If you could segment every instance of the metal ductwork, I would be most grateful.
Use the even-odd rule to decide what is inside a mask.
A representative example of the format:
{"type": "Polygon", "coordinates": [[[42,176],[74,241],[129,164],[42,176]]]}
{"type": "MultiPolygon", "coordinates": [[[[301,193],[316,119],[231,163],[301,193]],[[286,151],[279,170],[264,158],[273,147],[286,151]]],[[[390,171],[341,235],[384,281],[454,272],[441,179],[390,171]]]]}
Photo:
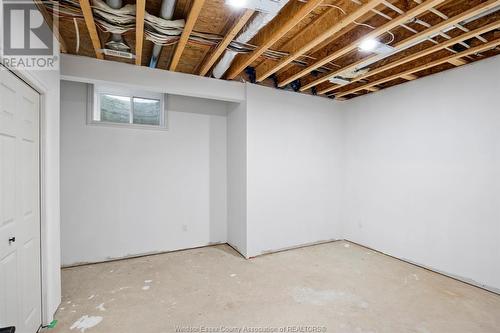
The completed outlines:
{"type": "MultiPolygon", "coordinates": [[[[269,12],[262,12],[258,13],[252,21],[248,25],[245,29],[235,40],[241,43],[246,43],[250,41],[259,31],[269,23],[288,2],[290,0],[282,0],[269,12]]],[[[227,50],[213,69],[212,74],[215,78],[221,78],[230,66],[234,59],[237,54],[235,51],[227,50]]]]}
{"type": "MultiPolygon", "coordinates": [[[[176,4],[176,0],[163,0],[161,6],[160,13],[160,17],[163,19],[168,20],[172,20],[176,4]]],[[[162,47],[161,45],[154,44],[152,54],[150,61],[149,67],[154,68],[156,68],[159,57],[161,53],[162,47]]]]}
{"type": "MultiPolygon", "coordinates": [[[[110,40],[105,44],[106,48],[117,51],[126,52],[130,52],[130,48],[125,42],[121,34],[119,34],[113,33],[110,40]]],[[[106,4],[110,7],[114,9],[118,9],[122,8],[123,4],[122,0],[106,0],[106,4]]]]}

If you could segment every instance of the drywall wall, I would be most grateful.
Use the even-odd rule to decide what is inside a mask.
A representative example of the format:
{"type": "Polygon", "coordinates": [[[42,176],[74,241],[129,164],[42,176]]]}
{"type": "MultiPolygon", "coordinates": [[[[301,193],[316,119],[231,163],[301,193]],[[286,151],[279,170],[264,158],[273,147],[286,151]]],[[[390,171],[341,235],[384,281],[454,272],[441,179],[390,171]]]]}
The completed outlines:
{"type": "Polygon", "coordinates": [[[190,76],[178,76],[117,64],[84,59],[63,56],[65,77],[84,82],[130,80],[128,84],[138,87],[151,74],[154,78],[151,89],[163,92],[173,88],[178,93],[240,102],[228,106],[227,136],[228,194],[228,241],[246,257],[330,239],[346,238],[413,262],[496,289],[500,286],[498,265],[500,253],[493,245],[499,232],[498,219],[499,179],[495,171],[498,166],[498,116],[492,111],[498,103],[498,57],[426,78],[343,103],[252,85],[222,86],[209,80],[206,91],[190,76]],[[181,85],[171,84],[179,77],[181,85]]]}
{"type": "Polygon", "coordinates": [[[455,276],[500,290],[500,150],[500,56],[485,60],[348,101],[345,115],[345,190],[343,197],[345,238],[387,253],[455,276]]]}
{"type": "Polygon", "coordinates": [[[268,252],[323,241],[342,238],[340,215],[342,137],[342,116],[337,102],[318,97],[303,95],[287,91],[247,84],[247,228],[248,232],[247,245],[247,256],[255,256],[268,252]]]}
{"type": "Polygon", "coordinates": [[[227,204],[228,206],[228,243],[245,257],[247,257],[247,236],[246,203],[247,193],[246,184],[247,170],[246,166],[247,160],[247,140],[246,135],[247,131],[246,122],[246,103],[230,104],[228,111],[227,132],[227,158],[228,164],[227,168],[228,190],[227,204]]]}
{"type": "MultiPolygon", "coordinates": [[[[41,235],[42,275],[42,321],[44,325],[50,323],[61,299],[60,252],[60,203],[59,198],[60,194],[59,185],[59,107],[60,103],[59,92],[59,84],[60,72],[58,68],[54,70],[31,70],[17,69],[16,74],[20,76],[34,88],[40,92],[42,97],[41,105],[42,109],[41,122],[41,183],[42,189],[41,216],[42,222],[41,235]]],[[[11,30],[14,34],[21,34],[25,31],[22,22],[13,20],[11,30]]],[[[3,0],[0,0],[0,48],[3,48],[3,17],[3,0]]],[[[54,43],[54,54],[59,56],[59,48],[58,43],[54,43]]],[[[13,36],[13,40],[18,39],[13,36]]]]}
{"type": "Polygon", "coordinates": [[[149,130],[86,124],[87,84],[61,81],[61,204],[62,260],[64,265],[86,262],[93,262],[122,257],[201,246],[213,243],[225,243],[227,238],[226,173],[226,121],[227,103],[172,95],[168,95],[168,130],[149,130]]]}

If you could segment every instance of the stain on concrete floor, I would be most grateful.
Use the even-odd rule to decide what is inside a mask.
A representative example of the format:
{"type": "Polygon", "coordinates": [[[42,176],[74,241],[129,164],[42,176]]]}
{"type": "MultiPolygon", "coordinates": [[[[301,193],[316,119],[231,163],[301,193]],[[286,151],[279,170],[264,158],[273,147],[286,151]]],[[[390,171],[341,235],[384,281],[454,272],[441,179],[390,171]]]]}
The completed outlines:
{"type": "Polygon", "coordinates": [[[267,255],[246,261],[228,246],[222,245],[125,260],[64,269],[62,273],[63,299],[56,316],[59,323],[50,333],[74,332],[101,333],[156,333],[217,331],[222,332],[237,332],[244,329],[265,332],[296,332],[300,329],[345,333],[391,332],[442,333],[486,333],[500,332],[500,296],[380,254],[347,242],[334,242],[267,255]]]}

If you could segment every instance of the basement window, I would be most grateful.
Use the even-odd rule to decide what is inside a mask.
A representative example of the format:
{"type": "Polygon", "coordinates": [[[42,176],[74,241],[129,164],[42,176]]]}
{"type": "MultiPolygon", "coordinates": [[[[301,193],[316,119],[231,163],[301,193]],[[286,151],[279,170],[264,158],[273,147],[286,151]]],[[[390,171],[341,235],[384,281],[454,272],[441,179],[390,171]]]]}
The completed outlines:
{"type": "Polygon", "coordinates": [[[154,93],[107,85],[89,85],[89,124],[96,124],[135,127],[162,129],[166,129],[165,94],[159,93],[154,93]]]}

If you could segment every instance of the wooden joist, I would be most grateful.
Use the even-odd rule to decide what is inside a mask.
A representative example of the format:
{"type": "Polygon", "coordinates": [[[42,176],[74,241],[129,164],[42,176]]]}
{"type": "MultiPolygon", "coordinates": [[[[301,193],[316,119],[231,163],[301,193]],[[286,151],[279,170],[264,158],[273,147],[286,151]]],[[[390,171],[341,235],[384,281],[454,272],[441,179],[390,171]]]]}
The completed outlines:
{"type": "MultiPolygon", "coordinates": [[[[500,4],[500,0],[489,0],[457,15],[408,38],[398,43],[394,46],[396,50],[401,50],[419,41],[423,42],[429,37],[459,22],[466,20],[492,8],[500,4]]],[[[352,64],[334,71],[304,86],[303,90],[309,88],[347,71],[351,71],[357,68],[363,68],[368,63],[380,57],[379,55],[374,55],[360,60],[352,64]]],[[[401,60],[387,64],[383,68],[377,68],[363,75],[354,78],[350,83],[353,83],[380,72],[401,65],[401,60]]],[[[448,47],[454,44],[454,40],[462,41],[469,38],[460,39],[460,36],[456,39],[452,39],[452,42],[448,41],[444,43],[434,46],[417,54],[408,57],[409,61],[425,55],[424,52],[433,52],[437,49],[448,47]]],[[[461,35],[472,38],[490,30],[487,25],[484,30],[475,29],[476,32],[483,31],[483,32],[461,35]]],[[[325,94],[341,87],[337,85],[318,91],[318,94],[325,94]]]]}
{"type": "Polygon", "coordinates": [[[414,80],[418,78],[419,77],[413,74],[405,74],[407,75],[403,75],[400,77],[406,80],[410,81],[414,80]]]}
{"type": "Polygon", "coordinates": [[[140,66],[142,63],[142,54],[144,38],[144,24],[145,10],[146,0],[137,0],[136,7],[136,47],[135,56],[136,54],[135,64],[140,66]]]}
{"type": "MultiPolygon", "coordinates": [[[[364,15],[369,12],[381,3],[384,0],[371,0],[346,16],[339,12],[338,14],[338,18],[332,26],[320,34],[313,37],[309,36],[305,37],[300,47],[295,50],[291,54],[280,61],[274,66],[262,73],[257,73],[257,81],[261,81],[280,70],[291,62],[308,52],[321,43],[330,38],[364,15]]],[[[293,81],[291,79],[287,84],[293,81]]],[[[353,3],[351,6],[355,6],[353,3]]],[[[283,85],[280,85],[281,88],[283,85]]]]}
{"type": "Polygon", "coordinates": [[[291,0],[271,22],[258,32],[251,42],[255,45],[259,46],[249,54],[244,54],[238,55],[226,73],[226,79],[233,79],[274,44],[310,13],[320,5],[323,0],[309,0],[305,3],[302,3],[296,0],[291,0]]]}
{"type": "Polygon", "coordinates": [[[56,17],[56,20],[54,22],[52,15],[48,12],[43,3],[42,0],[34,0],[35,5],[36,5],[43,17],[48,26],[52,29],[53,33],[56,37],[59,42],[60,46],[60,51],[63,53],[67,53],[67,47],[65,42],[59,30],[59,21],[56,17]]]}
{"type": "MultiPolygon", "coordinates": [[[[327,30],[331,26],[331,22],[338,20],[340,14],[337,8],[331,8],[325,11],[298,33],[296,34],[285,43],[279,47],[279,49],[286,52],[295,50],[301,47],[305,43],[304,40],[308,41],[314,36],[318,34],[323,31],[327,30]]],[[[261,73],[266,72],[270,68],[274,66],[276,62],[272,60],[268,60],[264,59],[256,68],[257,79],[261,73]]],[[[291,62],[286,68],[293,65],[291,62]]]]}
{"type": "MultiPolygon", "coordinates": [[[[484,26],[468,32],[446,41],[442,43],[423,50],[393,62],[388,63],[387,65],[376,68],[370,71],[365,74],[358,77],[349,83],[351,84],[358,81],[363,80],[374,75],[381,73],[388,70],[402,65],[444,49],[460,42],[466,40],[476,37],[482,34],[495,29],[500,28],[500,22],[494,22],[484,26]]],[[[454,58],[450,60],[450,63],[458,65],[462,65],[465,63],[459,58],[454,58]]]]}
{"type": "Polygon", "coordinates": [[[80,0],[80,6],[82,10],[84,17],[85,23],[89,33],[91,40],[96,56],[96,58],[100,59],[104,59],[103,53],[101,51],[101,44],[95,23],[91,6],[89,0],[80,0]]]}
{"type": "MultiPolygon", "coordinates": [[[[314,87],[313,93],[339,95],[344,98],[350,98],[410,80],[451,67],[451,65],[438,66],[430,70],[413,73],[403,73],[409,69],[478,45],[499,37],[494,29],[500,29],[493,22],[500,22],[497,17],[500,13],[491,11],[500,6],[500,0],[482,0],[454,2],[449,0],[409,0],[407,7],[399,0],[292,0],[248,43],[256,45],[256,51],[239,53],[224,78],[229,78],[234,66],[240,66],[238,76],[243,72],[246,66],[255,66],[258,81],[263,81],[270,73],[280,86],[298,76],[301,84],[301,92],[314,87]],[[390,54],[375,54],[358,52],[359,43],[365,38],[381,38],[388,32],[396,34],[390,45],[395,48],[390,54]],[[369,82],[398,73],[403,72],[397,79],[385,84],[365,86],[369,82]],[[377,28],[366,29],[354,24],[348,17],[359,10],[364,10],[355,21],[367,23],[377,28]],[[327,80],[332,77],[351,77],[357,69],[360,75],[346,82],[334,85],[327,80]],[[285,52],[286,56],[274,61],[264,56],[270,49],[285,52]],[[349,96],[343,93],[360,88],[349,96]],[[488,16],[474,17],[488,12],[488,16]],[[414,22],[414,18],[425,22],[414,22]],[[331,5],[341,6],[340,10],[331,5]],[[386,7],[391,4],[391,11],[386,7]],[[466,48],[458,47],[459,43],[466,48]]],[[[220,3],[209,3],[204,0],[191,0],[188,6],[182,10],[186,19],[186,28],[176,42],[168,48],[160,67],[207,76],[234,40],[256,15],[251,9],[236,10],[220,3]],[[214,35],[210,44],[190,43],[194,30],[214,35]]],[[[89,33],[82,34],[83,55],[94,49],[96,58],[104,59],[104,35],[99,31],[100,25],[92,0],[79,0],[82,9],[78,17],[84,20],[89,33]]],[[[147,53],[145,12],[146,0],[135,0],[136,10],[135,32],[127,34],[135,55],[135,64],[140,65],[147,53]]],[[[497,54],[500,47],[477,56],[473,55],[448,58],[447,63],[458,66],[497,54]]],[[[73,32],[73,21],[62,19],[60,30],[68,43],[73,32]]],[[[52,12],[51,7],[41,6],[48,14],[52,12]]],[[[130,62],[131,61],[112,57],[114,61],[130,62]]],[[[60,39],[62,53],[66,44],[60,39]]],[[[70,44],[67,52],[75,53],[70,44]]],[[[34,0],[39,6],[44,0],[34,0]]],[[[55,26],[54,35],[59,37],[55,26]]]]}
{"type": "MultiPolygon", "coordinates": [[[[332,22],[336,22],[340,20],[344,17],[343,13],[337,8],[331,7],[308,24],[299,32],[278,48],[283,51],[290,53],[294,52],[323,32],[331,28],[332,22]]],[[[327,53],[332,41],[343,34],[350,34],[356,29],[357,25],[350,25],[341,31],[334,34],[330,37],[307,52],[307,53],[311,55],[317,52],[322,53],[327,53]]],[[[276,61],[272,60],[263,60],[256,68],[257,79],[262,78],[260,81],[264,81],[261,75],[275,66],[276,61]]],[[[353,12],[364,4],[351,1],[347,1],[343,10],[348,13],[353,12]]],[[[374,9],[363,17],[364,20],[368,20],[378,16],[378,11],[374,9]]],[[[292,68],[295,67],[293,60],[277,72],[283,72],[292,68]]]]}
{"type": "MultiPolygon", "coordinates": [[[[500,0],[489,0],[446,20],[441,22],[406,39],[395,44],[394,47],[397,50],[401,50],[406,48],[415,43],[424,41],[429,37],[457,23],[468,19],[497,6],[500,4],[500,0]]],[[[301,90],[303,91],[328,80],[329,79],[345,72],[351,71],[357,68],[363,68],[368,64],[381,57],[380,55],[376,54],[360,60],[352,64],[329,73],[319,79],[315,80],[304,86],[301,90]]],[[[337,85],[318,91],[318,94],[325,94],[340,87],[337,85]]],[[[351,83],[360,80],[367,76],[360,76],[351,81],[351,83]]],[[[370,76],[377,73],[369,72],[370,76]]]]}
{"type": "MultiPolygon", "coordinates": [[[[479,36],[484,33],[495,29],[500,28],[500,22],[494,22],[492,23],[474,30],[456,37],[452,39],[442,43],[408,56],[397,61],[393,62],[381,67],[375,69],[357,78],[354,82],[353,80],[350,84],[364,79],[410,62],[443,49],[464,40],[479,36]]],[[[448,62],[456,65],[457,66],[463,65],[466,62],[459,58],[451,58],[448,62]]],[[[363,89],[360,87],[349,90],[356,92],[363,89]]]]}
{"type": "Polygon", "coordinates": [[[176,69],[182,54],[188,41],[190,35],[193,29],[199,15],[203,6],[205,0],[194,0],[193,4],[191,8],[182,33],[178,42],[173,56],[169,68],[170,71],[175,71],[176,69]]]}
{"type": "Polygon", "coordinates": [[[449,63],[456,66],[460,66],[464,65],[468,63],[466,60],[460,59],[454,59],[450,61],[449,62],[449,63]]]}
{"type": "Polygon", "coordinates": [[[488,50],[496,47],[500,45],[500,38],[495,40],[466,50],[431,62],[405,71],[400,73],[395,74],[388,77],[377,80],[373,82],[368,83],[362,86],[343,92],[335,94],[335,98],[343,97],[348,95],[353,94],[361,90],[367,90],[372,87],[400,78],[443,64],[454,60],[463,57],[488,50]]]}
{"type": "MultiPolygon", "coordinates": [[[[401,24],[423,13],[445,1],[446,0],[428,0],[385,24],[368,33],[361,38],[351,43],[345,47],[334,52],[326,57],[317,61],[296,74],[282,81],[277,84],[282,87],[297,79],[309,74],[314,70],[341,56],[345,55],[353,50],[357,49],[360,42],[365,39],[375,38],[387,32],[401,24]]],[[[326,75],[301,88],[302,91],[310,88],[322,82],[326,81],[332,76],[326,75]]]]}
{"type": "Polygon", "coordinates": [[[216,49],[210,54],[208,58],[203,64],[199,73],[200,76],[205,76],[210,69],[213,65],[226,49],[226,48],[230,43],[237,35],[240,31],[245,25],[252,16],[255,10],[247,9],[236,22],[224,38],[218,45],[216,49]]]}

